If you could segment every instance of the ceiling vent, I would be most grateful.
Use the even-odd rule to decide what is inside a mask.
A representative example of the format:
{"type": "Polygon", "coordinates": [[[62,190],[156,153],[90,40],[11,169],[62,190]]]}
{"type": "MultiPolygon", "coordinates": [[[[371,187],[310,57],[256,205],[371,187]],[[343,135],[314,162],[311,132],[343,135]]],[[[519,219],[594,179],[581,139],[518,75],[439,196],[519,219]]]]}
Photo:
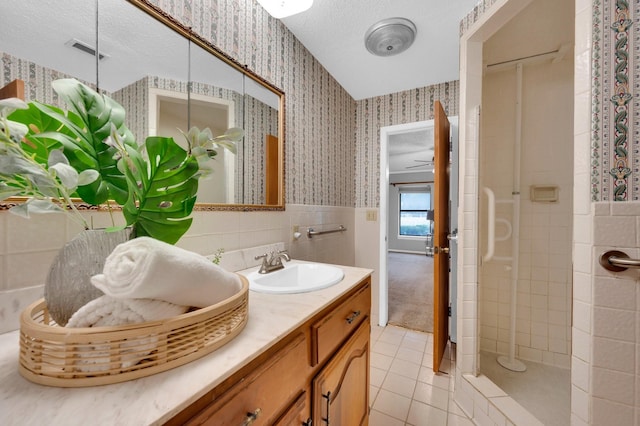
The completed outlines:
{"type": "MultiPolygon", "coordinates": [[[[77,39],[72,39],[65,43],[65,45],[75,48],[83,52],[95,57],[97,51],[92,46],[84,42],[77,39]]],[[[99,55],[99,60],[107,59],[109,55],[101,53],[99,55]]]]}
{"type": "Polygon", "coordinates": [[[380,21],[371,26],[367,31],[365,37],[365,45],[368,51],[377,56],[390,56],[398,54],[408,49],[412,44],[415,38],[416,32],[415,24],[409,20],[404,18],[389,18],[380,21]]]}

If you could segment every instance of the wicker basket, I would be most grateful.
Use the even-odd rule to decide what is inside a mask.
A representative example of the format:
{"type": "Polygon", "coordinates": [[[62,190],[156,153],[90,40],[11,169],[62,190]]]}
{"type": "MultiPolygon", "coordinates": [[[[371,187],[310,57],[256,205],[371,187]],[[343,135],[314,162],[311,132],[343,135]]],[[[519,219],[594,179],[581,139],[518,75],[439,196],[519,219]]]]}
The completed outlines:
{"type": "Polygon", "coordinates": [[[168,370],[199,358],[219,348],[238,335],[247,322],[248,306],[248,280],[239,274],[243,286],[239,293],[217,304],[164,320],[117,327],[73,328],[60,327],[50,318],[43,298],[24,309],[20,319],[20,372],[23,377],[38,384],[62,387],[79,387],[111,384],[136,379],[168,370]]]}

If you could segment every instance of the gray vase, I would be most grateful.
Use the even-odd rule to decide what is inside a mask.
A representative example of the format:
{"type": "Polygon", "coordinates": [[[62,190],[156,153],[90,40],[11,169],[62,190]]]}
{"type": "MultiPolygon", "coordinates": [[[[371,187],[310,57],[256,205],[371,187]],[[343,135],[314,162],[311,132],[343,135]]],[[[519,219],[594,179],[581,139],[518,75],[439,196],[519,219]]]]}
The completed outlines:
{"type": "Polygon", "coordinates": [[[50,315],[59,325],[64,326],[75,312],[87,303],[104,294],[90,283],[91,276],[102,273],[105,261],[115,247],[129,239],[130,229],[125,229],[120,231],[108,232],[101,230],[86,230],[79,233],[60,250],[50,268],[45,284],[44,295],[50,315]]]}

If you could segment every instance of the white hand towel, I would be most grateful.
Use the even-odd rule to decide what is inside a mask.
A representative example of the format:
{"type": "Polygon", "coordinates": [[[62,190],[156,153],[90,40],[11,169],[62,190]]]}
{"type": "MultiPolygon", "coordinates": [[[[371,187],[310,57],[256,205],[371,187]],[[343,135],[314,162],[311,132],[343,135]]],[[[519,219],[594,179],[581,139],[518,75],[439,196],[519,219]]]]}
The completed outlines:
{"type": "Polygon", "coordinates": [[[161,300],[178,305],[198,307],[202,308],[215,304],[236,294],[242,287],[238,276],[221,268],[203,256],[148,237],[139,237],[118,245],[106,259],[102,274],[94,275],[91,279],[92,284],[106,294],[115,298],[145,298],[161,300]]]}

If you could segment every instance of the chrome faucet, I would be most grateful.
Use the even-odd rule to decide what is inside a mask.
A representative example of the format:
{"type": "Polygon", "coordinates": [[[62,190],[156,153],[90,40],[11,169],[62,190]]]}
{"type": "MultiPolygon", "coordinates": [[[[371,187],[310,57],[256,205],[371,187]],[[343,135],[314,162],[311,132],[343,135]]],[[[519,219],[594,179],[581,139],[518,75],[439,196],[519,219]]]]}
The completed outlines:
{"type": "Polygon", "coordinates": [[[283,258],[286,261],[290,261],[290,257],[286,251],[273,251],[269,254],[266,253],[255,257],[255,260],[263,259],[262,264],[258,272],[261,274],[266,274],[270,272],[284,268],[282,261],[283,258]]]}

